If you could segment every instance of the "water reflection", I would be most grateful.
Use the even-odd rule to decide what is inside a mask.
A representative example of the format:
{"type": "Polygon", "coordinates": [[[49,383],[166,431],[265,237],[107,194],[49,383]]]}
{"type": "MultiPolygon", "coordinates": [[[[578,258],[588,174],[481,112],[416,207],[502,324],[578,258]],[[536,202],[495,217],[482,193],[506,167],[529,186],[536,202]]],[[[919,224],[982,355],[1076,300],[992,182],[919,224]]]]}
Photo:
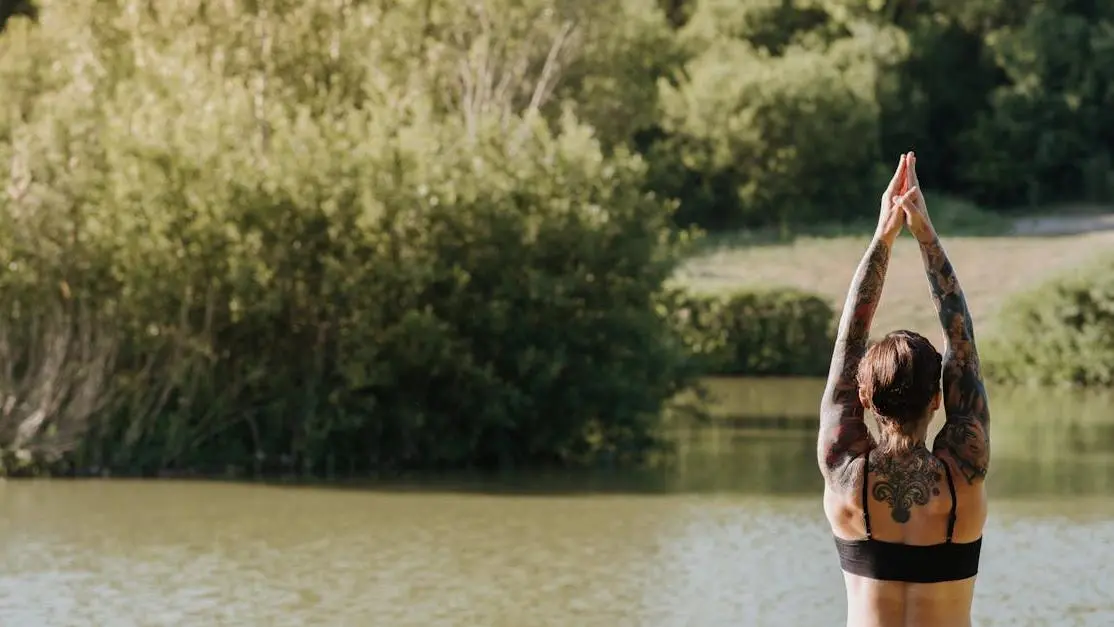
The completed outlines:
{"type": "MultiPolygon", "coordinates": [[[[709,474],[724,475],[718,486],[734,485],[740,491],[816,492],[820,485],[815,466],[815,433],[818,425],[817,408],[824,383],[819,380],[761,380],[715,379],[707,384],[717,400],[715,427],[705,431],[678,432],[682,455],[681,476],[690,468],[699,469],[690,486],[681,480],[679,487],[699,490],[712,484],[709,474]]],[[[1114,392],[992,388],[992,467],[987,486],[992,496],[1015,497],[1055,495],[1114,495],[1114,392]]],[[[942,411],[929,427],[931,438],[943,424],[942,411]]],[[[875,432],[873,421],[867,421],[875,432]]]]}
{"type": "MultiPolygon", "coordinates": [[[[669,433],[676,446],[676,456],[670,466],[640,470],[605,470],[476,476],[423,477],[406,481],[377,481],[370,485],[380,491],[462,492],[541,496],[610,493],[728,493],[743,494],[818,495],[823,484],[816,466],[815,440],[823,381],[794,379],[712,379],[706,383],[716,402],[710,424],[673,427],[669,433]]],[[[1114,495],[1114,393],[1018,389],[992,389],[992,469],[988,484],[992,497],[1114,495]]],[[[930,438],[944,425],[942,411],[929,427],[930,438]]],[[[352,481],[348,486],[359,490],[368,487],[367,481],[352,481]]],[[[876,431],[872,419],[867,424],[876,431]]]]}

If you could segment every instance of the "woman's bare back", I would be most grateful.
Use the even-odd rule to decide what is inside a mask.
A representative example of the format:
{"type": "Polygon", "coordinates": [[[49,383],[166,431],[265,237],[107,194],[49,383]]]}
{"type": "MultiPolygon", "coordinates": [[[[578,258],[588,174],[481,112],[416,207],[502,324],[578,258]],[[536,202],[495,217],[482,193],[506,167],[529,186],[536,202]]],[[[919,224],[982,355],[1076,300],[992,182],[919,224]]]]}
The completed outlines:
{"type": "MultiPolygon", "coordinates": [[[[952,498],[945,480],[946,454],[937,457],[922,447],[907,457],[872,460],[867,489],[871,537],[882,542],[919,546],[933,546],[946,542],[946,531],[952,507],[952,498]]],[[[848,608],[848,627],[964,627],[969,625],[976,578],[930,583],[913,583],[879,580],[844,572],[848,608]]],[[[825,509],[835,537],[852,541],[866,536],[861,498],[847,498],[847,494],[862,495],[862,486],[860,482],[855,490],[825,493],[825,509]]],[[[958,543],[974,542],[980,538],[986,517],[986,503],[981,483],[976,490],[961,481],[955,483],[957,513],[952,540],[958,543]]],[[[857,474],[862,477],[862,460],[857,474]]],[[[953,463],[951,474],[958,475],[953,463]]]]}

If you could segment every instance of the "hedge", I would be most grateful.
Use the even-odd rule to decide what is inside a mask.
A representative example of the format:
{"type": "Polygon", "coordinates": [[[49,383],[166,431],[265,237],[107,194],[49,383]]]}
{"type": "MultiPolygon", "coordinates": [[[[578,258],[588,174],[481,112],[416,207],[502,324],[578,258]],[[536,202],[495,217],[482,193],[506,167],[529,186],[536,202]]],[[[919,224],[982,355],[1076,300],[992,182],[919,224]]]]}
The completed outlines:
{"type": "Polygon", "coordinates": [[[827,301],[816,295],[788,288],[767,288],[741,291],[723,294],[689,294],[682,302],[674,318],[680,333],[703,373],[713,375],[781,376],[824,376],[828,369],[833,338],[835,312],[827,301]]]}
{"type": "Polygon", "coordinates": [[[993,331],[981,353],[984,370],[988,377],[1002,382],[1051,385],[1114,386],[1114,257],[1108,257],[1049,280],[1035,288],[1014,296],[1003,305],[994,322],[993,331]]]}

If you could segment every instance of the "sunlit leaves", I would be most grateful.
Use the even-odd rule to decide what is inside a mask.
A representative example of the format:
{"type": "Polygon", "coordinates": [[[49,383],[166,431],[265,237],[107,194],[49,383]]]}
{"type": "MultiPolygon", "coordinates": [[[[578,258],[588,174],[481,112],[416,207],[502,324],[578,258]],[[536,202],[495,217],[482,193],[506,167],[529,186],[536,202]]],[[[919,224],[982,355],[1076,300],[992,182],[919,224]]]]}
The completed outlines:
{"type": "MultiPolygon", "coordinates": [[[[0,134],[0,158],[14,167],[14,193],[0,196],[0,289],[16,336],[15,351],[0,356],[0,386],[26,382],[18,365],[48,350],[58,333],[42,323],[47,313],[62,311],[59,281],[93,314],[79,320],[111,337],[112,378],[96,384],[105,401],[101,412],[74,414],[67,433],[85,433],[64,451],[87,464],[146,471],[175,467],[316,471],[332,459],[348,469],[583,461],[606,449],[635,459],[645,450],[663,405],[687,379],[686,358],[652,303],[677,261],[668,228],[670,204],[643,193],[644,164],[621,144],[641,122],[608,130],[608,152],[568,102],[578,85],[622,96],[626,81],[603,86],[583,55],[622,51],[624,41],[644,41],[636,28],[608,44],[592,21],[605,8],[578,2],[144,2],[121,0],[110,3],[45,3],[42,28],[5,33],[0,45],[37,54],[33,67],[17,56],[0,56],[0,76],[15,78],[0,134]],[[560,92],[560,79],[575,67],[575,84],[560,92]]],[[[35,415],[35,383],[10,423],[35,415]]],[[[602,118],[623,105],[621,99],[584,113],[602,118]]],[[[69,415],[59,409],[50,419],[62,425],[69,415]]]]}

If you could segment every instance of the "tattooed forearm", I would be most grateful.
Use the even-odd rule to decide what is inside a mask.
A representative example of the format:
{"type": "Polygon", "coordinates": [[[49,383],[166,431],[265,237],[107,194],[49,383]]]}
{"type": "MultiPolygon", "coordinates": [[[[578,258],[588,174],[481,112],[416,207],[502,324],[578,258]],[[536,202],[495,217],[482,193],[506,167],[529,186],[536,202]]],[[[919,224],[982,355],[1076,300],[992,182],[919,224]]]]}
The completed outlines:
{"type": "Polygon", "coordinates": [[[972,320],[963,294],[953,268],[937,238],[921,244],[922,254],[934,301],[947,342],[943,363],[942,378],[946,424],[936,438],[933,450],[949,452],[961,469],[966,480],[970,483],[985,477],[989,462],[989,413],[985,388],[980,371],[972,320]]]}
{"type": "Polygon", "coordinates": [[[870,245],[853,278],[840,320],[826,388],[822,402],[819,445],[821,466],[826,475],[840,466],[847,460],[867,452],[871,447],[870,435],[863,420],[864,410],[859,400],[856,378],[859,363],[865,351],[872,320],[879,301],[890,256],[890,243],[876,238],[870,245]]]}

